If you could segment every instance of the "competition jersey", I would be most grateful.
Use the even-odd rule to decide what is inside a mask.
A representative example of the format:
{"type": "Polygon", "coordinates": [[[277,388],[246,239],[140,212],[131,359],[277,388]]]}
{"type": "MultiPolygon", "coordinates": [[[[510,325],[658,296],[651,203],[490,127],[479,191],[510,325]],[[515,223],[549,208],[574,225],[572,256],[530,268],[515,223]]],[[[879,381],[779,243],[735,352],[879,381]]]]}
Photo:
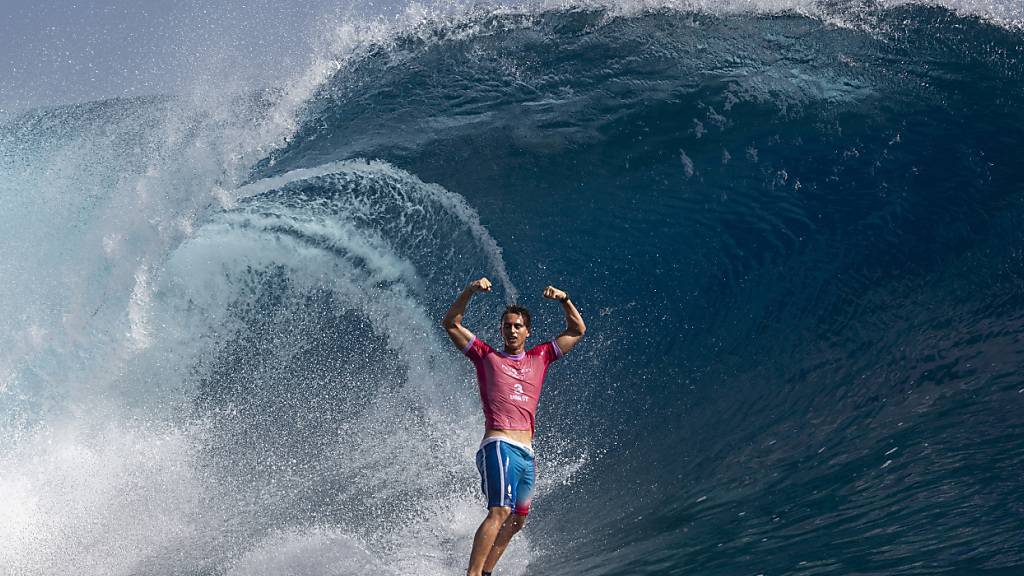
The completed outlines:
{"type": "Polygon", "coordinates": [[[563,355],[554,340],[545,342],[517,355],[511,355],[495,350],[486,343],[473,336],[463,351],[475,366],[487,429],[520,430],[535,431],[535,414],[543,382],[548,366],[563,355]]]}

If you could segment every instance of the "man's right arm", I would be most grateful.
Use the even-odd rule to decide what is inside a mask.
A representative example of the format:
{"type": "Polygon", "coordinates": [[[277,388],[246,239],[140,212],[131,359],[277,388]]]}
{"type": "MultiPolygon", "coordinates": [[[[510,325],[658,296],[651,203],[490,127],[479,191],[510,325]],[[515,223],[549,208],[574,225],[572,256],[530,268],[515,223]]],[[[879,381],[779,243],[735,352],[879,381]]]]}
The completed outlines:
{"type": "Polygon", "coordinates": [[[451,340],[459,350],[465,350],[467,346],[474,337],[473,333],[463,326],[461,322],[469,301],[476,292],[491,292],[491,283],[487,278],[483,277],[468,284],[449,308],[443,319],[442,324],[451,340]]]}

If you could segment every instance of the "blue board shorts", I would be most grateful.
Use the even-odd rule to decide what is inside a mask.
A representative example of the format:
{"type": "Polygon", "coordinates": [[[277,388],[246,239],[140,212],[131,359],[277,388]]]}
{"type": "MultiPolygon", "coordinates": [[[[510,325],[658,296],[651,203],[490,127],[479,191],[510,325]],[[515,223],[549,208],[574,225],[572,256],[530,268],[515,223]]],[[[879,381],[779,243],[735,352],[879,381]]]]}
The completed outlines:
{"type": "Polygon", "coordinates": [[[529,513],[536,476],[534,453],[525,445],[499,437],[485,438],[476,455],[476,464],[481,476],[481,488],[487,499],[487,507],[511,507],[516,515],[525,516],[529,513]]]}

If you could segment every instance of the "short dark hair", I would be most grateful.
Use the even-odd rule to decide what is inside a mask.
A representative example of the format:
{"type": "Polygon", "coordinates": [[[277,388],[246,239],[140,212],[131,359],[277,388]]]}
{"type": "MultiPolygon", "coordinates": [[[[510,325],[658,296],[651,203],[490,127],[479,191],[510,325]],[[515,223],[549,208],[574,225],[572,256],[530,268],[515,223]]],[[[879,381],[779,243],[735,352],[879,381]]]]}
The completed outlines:
{"type": "Polygon", "coordinates": [[[503,321],[505,315],[510,314],[519,314],[523,319],[525,325],[529,330],[531,327],[531,319],[530,312],[525,307],[515,304],[507,305],[501,316],[501,320],[503,321]]]}

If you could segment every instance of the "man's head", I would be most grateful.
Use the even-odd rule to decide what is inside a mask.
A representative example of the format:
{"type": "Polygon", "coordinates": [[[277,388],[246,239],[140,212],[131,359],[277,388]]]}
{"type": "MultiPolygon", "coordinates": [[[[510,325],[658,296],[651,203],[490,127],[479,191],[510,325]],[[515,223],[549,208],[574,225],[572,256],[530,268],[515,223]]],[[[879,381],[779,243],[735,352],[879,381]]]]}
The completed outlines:
{"type": "Polygon", "coordinates": [[[524,307],[517,305],[508,305],[501,316],[501,332],[505,345],[506,351],[520,351],[524,348],[526,340],[530,333],[531,318],[528,310],[524,307]]]}

